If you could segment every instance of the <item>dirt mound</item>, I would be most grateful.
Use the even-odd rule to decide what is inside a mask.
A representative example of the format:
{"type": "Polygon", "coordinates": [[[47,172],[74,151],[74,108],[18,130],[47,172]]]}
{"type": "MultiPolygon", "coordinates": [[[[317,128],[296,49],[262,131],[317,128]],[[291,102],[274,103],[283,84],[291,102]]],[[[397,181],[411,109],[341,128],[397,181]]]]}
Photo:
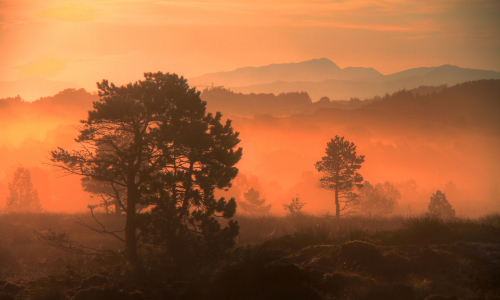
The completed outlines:
{"type": "Polygon", "coordinates": [[[0,291],[0,300],[14,300],[16,299],[12,296],[8,294],[2,293],[0,291]]]}
{"type": "Polygon", "coordinates": [[[344,264],[347,268],[355,268],[360,270],[373,271],[384,263],[384,258],[380,250],[373,244],[361,241],[351,241],[342,245],[339,257],[340,262],[344,264]]]}
{"type": "Polygon", "coordinates": [[[0,289],[0,292],[3,292],[9,294],[16,294],[20,292],[20,291],[24,289],[24,287],[22,286],[20,286],[10,282],[7,282],[4,287],[0,289]]]}

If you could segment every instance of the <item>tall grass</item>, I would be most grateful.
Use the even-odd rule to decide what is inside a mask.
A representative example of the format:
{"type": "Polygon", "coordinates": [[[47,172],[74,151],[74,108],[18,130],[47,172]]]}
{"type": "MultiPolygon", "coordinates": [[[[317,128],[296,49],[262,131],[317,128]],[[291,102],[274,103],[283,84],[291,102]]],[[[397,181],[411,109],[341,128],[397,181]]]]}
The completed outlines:
{"type": "Polygon", "coordinates": [[[431,214],[426,214],[404,220],[402,227],[386,235],[383,239],[386,244],[435,244],[452,243],[461,241],[491,243],[500,243],[500,213],[485,216],[478,219],[459,218],[443,219],[431,214]]]}
{"type": "MultiPolygon", "coordinates": [[[[328,217],[303,214],[293,216],[252,216],[240,214],[234,218],[240,223],[240,233],[236,240],[237,246],[256,245],[268,242],[268,245],[285,250],[295,251],[311,245],[339,245],[350,240],[361,240],[384,245],[423,244],[440,244],[460,241],[494,243],[500,243],[500,214],[496,213],[476,219],[457,219],[443,220],[433,216],[425,215],[413,218],[395,217],[385,218],[354,216],[343,217],[339,219],[328,217]]],[[[90,214],[58,214],[54,213],[28,214],[15,213],[17,214],[0,214],[0,278],[33,278],[50,275],[77,264],[89,268],[93,268],[90,257],[65,252],[45,245],[33,234],[33,230],[40,232],[52,230],[58,233],[66,233],[69,238],[87,246],[102,249],[116,250],[123,249],[123,244],[111,236],[98,234],[78,224],[80,221],[96,226],[90,214]]],[[[97,218],[110,230],[118,230],[124,226],[124,217],[118,215],[98,214],[97,218]]]]}
{"type": "MultiPolygon", "coordinates": [[[[35,230],[42,233],[52,230],[57,233],[66,233],[69,239],[77,241],[87,246],[102,249],[118,250],[123,248],[122,243],[113,237],[105,235],[100,235],[78,224],[77,222],[84,222],[88,224],[97,225],[89,214],[37,213],[12,213],[8,214],[0,214],[0,278],[5,277],[13,280],[21,278],[25,280],[48,276],[65,270],[67,266],[76,264],[91,268],[92,264],[87,263],[93,258],[84,255],[71,253],[48,246],[42,243],[33,232],[35,230]]],[[[103,214],[97,216],[101,222],[111,230],[120,228],[125,223],[122,216],[103,214]]]]}
{"type": "Polygon", "coordinates": [[[375,238],[376,233],[380,231],[392,231],[402,227],[404,218],[398,216],[389,218],[354,216],[343,217],[339,219],[332,217],[302,214],[293,216],[289,215],[285,216],[258,216],[238,215],[234,218],[240,223],[240,234],[237,240],[237,245],[254,245],[266,242],[269,242],[278,248],[296,251],[311,245],[329,245],[340,244],[350,240],[362,240],[369,241],[375,238]]]}

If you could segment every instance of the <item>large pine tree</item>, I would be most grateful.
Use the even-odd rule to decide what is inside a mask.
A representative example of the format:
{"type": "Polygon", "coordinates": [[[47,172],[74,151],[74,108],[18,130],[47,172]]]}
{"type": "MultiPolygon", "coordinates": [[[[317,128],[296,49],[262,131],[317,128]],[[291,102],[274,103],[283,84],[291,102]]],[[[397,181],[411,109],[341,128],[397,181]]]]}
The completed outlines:
{"type": "Polygon", "coordinates": [[[162,246],[173,258],[184,256],[193,248],[208,250],[199,254],[215,253],[232,246],[239,227],[232,219],[236,209],[235,199],[214,198],[214,190],[231,187],[231,181],[237,174],[238,170],[235,166],[242,156],[242,149],[235,147],[239,144],[238,133],[234,132],[229,119],[223,124],[221,113],[212,114],[206,112],[206,103],[200,99],[200,93],[188,86],[187,80],[173,73],[145,73],[145,80],[118,87],[105,80],[98,85],[100,100],[94,103],[94,110],[89,111],[87,120],[83,120],[80,134],[76,141],[82,146],[79,151],[69,152],[61,148],[52,152],[52,163],[69,173],[80,175],[92,182],[99,182],[102,186],[115,192],[109,194],[126,215],[125,232],[125,248],[130,264],[138,271],[142,268],[137,250],[141,242],[162,246]],[[228,219],[226,227],[222,228],[216,217],[228,219]],[[140,212],[139,207],[148,209],[140,212]]]}

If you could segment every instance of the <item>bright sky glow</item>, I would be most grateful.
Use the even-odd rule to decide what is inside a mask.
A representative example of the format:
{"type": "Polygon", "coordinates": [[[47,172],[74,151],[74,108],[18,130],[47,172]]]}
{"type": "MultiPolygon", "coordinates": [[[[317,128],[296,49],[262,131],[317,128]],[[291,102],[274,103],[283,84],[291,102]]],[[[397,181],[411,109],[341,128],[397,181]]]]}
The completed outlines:
{"type": "Polygon", "coordinates": [[[387,74],[415,67],[451,64],[463,67],[500,71],[500,2],[495,0],[475,1],[440,0],[428,2],[408,0],[385,1],[371,0],[330,1],[228,0],[175,1],[129,0],[45,0],[41,1],[23,0],[0,0],[0,81],[16,80],[38,74],[58,81],[72,81],[89,90],[95,90],[95,82],[105,78],[120,84],[140,79],[145,71],[175,72],[190,78],[207,72],[226,71],[245,66],[259,66],[275,63],[297,62],[322,57],[328,58],[343,68],[349,66],[373,67],[382,73],[387,74]]]}

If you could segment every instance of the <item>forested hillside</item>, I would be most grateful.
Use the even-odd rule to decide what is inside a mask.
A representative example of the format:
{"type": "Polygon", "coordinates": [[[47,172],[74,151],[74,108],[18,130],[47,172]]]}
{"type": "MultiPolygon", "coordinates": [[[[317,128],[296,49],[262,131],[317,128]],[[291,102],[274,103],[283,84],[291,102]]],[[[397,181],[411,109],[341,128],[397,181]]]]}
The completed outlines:
{"type": "Polygon", "coordinates": [[[364,109],[374,110],[373,112],[384,110],[398,111],[398,112],[420,117],[427,117],[451,122],[457,125],[466,127],[470,124],[491,127],[497,130],[499,129],[500,121],[498,117],[500,114],[500,80],[482,80],[478,81],[468,82],[445,88],[440,92],[423,95],[416,94],[411,91],[403,90],[390,95],[371,101],[364,106],[364,109]]]}

